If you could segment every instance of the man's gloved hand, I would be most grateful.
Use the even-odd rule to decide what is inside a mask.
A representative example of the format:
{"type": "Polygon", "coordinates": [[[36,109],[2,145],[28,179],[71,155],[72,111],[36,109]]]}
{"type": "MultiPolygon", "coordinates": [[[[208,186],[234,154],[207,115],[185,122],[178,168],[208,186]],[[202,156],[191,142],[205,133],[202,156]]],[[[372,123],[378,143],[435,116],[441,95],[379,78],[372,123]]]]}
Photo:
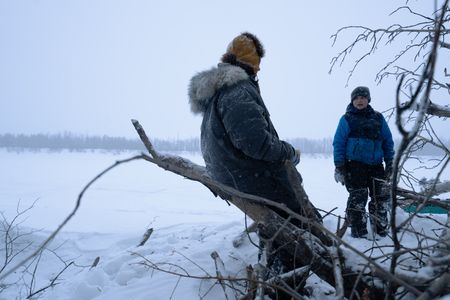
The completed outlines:
{"type": "Polygon", "coordinates": [[[388,181],[392,175],[393,168],[392,163],[394,162],[390,161],[386,161],[388,162],[385,162],[385,177],[388,181]]]}
{"type": "Polygon", "coordinates": [[[301,154],[299,149],[295,149],[293,157],[291,157],[291,161],[294,165],[295,167],[300,161],[300,156],[301,154]]]}
{"type": "Polygon", "coordinates": [[[345,185],[345,166],[339,166],[341,167],[337,167],[336,166],[334,175],[335,181],[338,183],[342,183],[340,184],[345,185]]]}

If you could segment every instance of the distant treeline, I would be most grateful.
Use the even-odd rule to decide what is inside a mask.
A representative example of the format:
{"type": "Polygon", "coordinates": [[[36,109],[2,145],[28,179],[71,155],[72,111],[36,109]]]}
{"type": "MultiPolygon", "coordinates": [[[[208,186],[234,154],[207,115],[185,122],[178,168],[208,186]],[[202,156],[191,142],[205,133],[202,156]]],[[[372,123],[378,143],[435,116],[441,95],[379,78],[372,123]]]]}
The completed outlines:
{"type": "MultiPolygon", "coordinates": [[[[45,149],[52,151],[60,151],[64,150],[75,151],[81,151],[99,149],[109,151],[124,151],[128,150],[145,151],[143,144],[139,139],[128,139],[123,137],[97,136],[89,136],[70,133],[64,133],[62,134],[33,134],[29,135],[21,134],[0,134],[0,148],[6,148],[11,151],[23,151],[25,150],[38,151],[45,149]]],[[[152,142],[158,151],[173,152],[178,152],[182,151],[191,152],[200,152],[200,142],[198,137],[183,139],[153,139],[152,142]]],[[[301,149],[301,153],[328,154],[332,154],[333,150],[331,138],[319,139],[295,138],[287,140],[295,147],[301,149]]],[[[441,155],[443,152],[435,147],[428,145],[419,151],[421,155],[441,155]]],[[[447,141],[446,145],[450,145],[450,141],[447,141]]]]}
{"type": "MultiPolygon", "coordinates": [[[[115,151],[135,150],[140,151],[145,151],[145,147],[140,139],[128,139],[123,137],[99,136],[93,136],[79,135],[71,133],[65,133],[61,134],[33,134],[29,135],[21,134],[0,134],[0,147],[15,151],[19,151],[27,149],[34,150],[47,149],[53,151],[65,150],[76,151],[92,150],[97,149],[115,151]]],[[[157,139],[151,140],[156,149],[163,151],[184,151],[195,152],[199,150],[199,138],[191,138],[189,139],[179,139],[175,140],[157,139]]]]}
{"type": "MultiPolygon", "coordinates": [[[[145,151],[143,144],[139,139],[128,139],[123,137],[99,136],[89,136],[70,133],[64,133],[60,134],[32,134],[28,135],[22,134],[0,134],[0,147],[15,151],[31,150],[38,151],[42,149],[47,149],[53,151],[67,150],[72,151],[82,151],[90,149],[98,149],[110,151],[121,151],[130,150],[145,151]]],[[[157,150],[170,152],[175,151],[200,152],[200,141],[198,137],[183,139],[153,139],[152,142],[157,150]]],[[[332,153],[332,148],[331,139],[324,139],[318,140],[302,138],[297,138],[289,140],[295,147],[300,148],[303,153],[319,153],[328,154],[332,153]]]]}
{"type": "Polygon", "coordinates": [[[288,139],[289,144],[290,143],[296,148],[300,149],[302,153],[308,153],[327,154],[331,154],[333,151],[332,142],[332,138],[318,139],[296,138],[292,139],[288,139]]]}

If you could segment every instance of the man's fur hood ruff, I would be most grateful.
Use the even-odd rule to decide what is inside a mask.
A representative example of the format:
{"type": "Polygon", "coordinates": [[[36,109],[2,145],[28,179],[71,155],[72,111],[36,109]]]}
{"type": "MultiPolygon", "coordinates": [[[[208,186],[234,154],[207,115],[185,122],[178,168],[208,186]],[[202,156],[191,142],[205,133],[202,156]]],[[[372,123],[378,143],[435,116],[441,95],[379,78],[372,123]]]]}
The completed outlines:
{"type": "Polygon", "coordinates": [[[194,114],[203,114],[206,110],[215,93],[221,88],[233,85],[243,80],[247,80],[249,76],[242,68],[226,63],[220,63],[218,66],[202,72],[195,75],[191,78],[188,90],[189,101],[191,110],[194,114]]]}

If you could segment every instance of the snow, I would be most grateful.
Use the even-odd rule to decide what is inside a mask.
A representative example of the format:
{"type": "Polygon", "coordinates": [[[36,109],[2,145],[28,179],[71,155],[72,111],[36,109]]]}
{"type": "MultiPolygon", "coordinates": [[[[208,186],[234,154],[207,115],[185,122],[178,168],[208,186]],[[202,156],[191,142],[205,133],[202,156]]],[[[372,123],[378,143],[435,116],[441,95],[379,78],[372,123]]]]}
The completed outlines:
{"type": "MultiPolygon", "coordinates": [[[[27,273],[22,279],[17,272],[6,278],[2,283],[12,285],[0,287],[0,299],[25,299],[31,290],[36,291],[45,286],[68,264],[72,262],[56,281],[57,285],[38,294],[40,299],[225,299],[224,292],[215,280],[202,278],[216,275],[214,260],[210,256],[213,251],[217,251],[229,275],[246,278],[245,267],[257,262],[257,249],[251,242],[257,243],[257,236],[253,233],[237,248],[233,247],[233,240],[244,230],[246,221],[242,212],[218,198],[214,198],[210,191],[200,184],[165,171],[147,162],[140,160],[121,165],[99,179],[85,194],[78,212],[40,257],[31,263],[27,273]],[[191,279],[152,269],[152,265],[179,274],[197,275],[200,279],[191,279]],[[138,247],[144,233],[149,227],[155,230],[145,245],[138,247]],[[90,267],[97,257],[101,258],[96,267],[90,267]],[[30,274],[34,271],[36,276],[32,283],[30,274]]],[[[18,218],[20,238],[17,242],[19,246],[31,245],[13,261],[12,266],[37,247],[64,219],[73,209],[79,193],[92,178],[116,161],[131,157],[137,153],[112,153],[99,151],[50,153],[45,151],[15,153],[0,149],[0,210],[9,222],[21,210],[34,206],[18,218]]],[[[306,190],[313,204],[326,211],[334,210],[333,214],[343,215],[347,197],[345,188],[334,182],[333,174],[334,168],[332,158],[328,156],[303,155],[297,169],[302,173],[306,190]]],[[[308,281],[308,287],[315,299],[333,299],[333,289],[313,275],[308,281]]],[[[376,245],[392,245],[388,237],[374,241],[351,238],[347,233],[343,239],[362,252],[376,245]]],[[[445,216],[438,215],[431,218],[418,219],[413,225],[429,234],[438,227],[433,219],[445,223],[445,216]]],[[[181,156],[203,165],[201,157],[197,154],[182,153],[181,156]]],[[[324,223],[331,231],[336,229],[336,217],[327,217],[324,223]]],[[[406,245],[417,243],[417,237],[406,233],[402,241],[406,245]]],[[[363,268],[364,261],[353,254],[354,259],[348,263],[363,268]]],[[[402,211],[398,211],[398,221],[405,220],[408,215],[402,211]]],[[[371,249],[371,255],[375,257],[383,254],[371,249]]],[[[2,246],[0,256],[4,258],[4,250],[2,246]]],[[[5,239],[2,231],[0,238],[5,239]]]]}

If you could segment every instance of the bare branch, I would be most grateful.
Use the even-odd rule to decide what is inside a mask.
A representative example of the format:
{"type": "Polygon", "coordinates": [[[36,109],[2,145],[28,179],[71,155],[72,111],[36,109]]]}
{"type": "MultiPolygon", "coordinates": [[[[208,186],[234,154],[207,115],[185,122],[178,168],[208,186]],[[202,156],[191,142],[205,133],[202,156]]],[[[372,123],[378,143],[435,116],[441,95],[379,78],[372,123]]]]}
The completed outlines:
{"type": "Polygon", "coordinates": [[[140,138],[144,144],[149,153],[151,154],[153,158],[157,158],[159,156],[158,154],[151,143],[148,139],[147,135],[146,135],[144,130],[137,120],[132,119],[131,121],[137,132],[140,138]]]}
{"type": "MultiPolygon", "coordinates": [[[[432,37],[438,24],[434,17],[424,15],[413,10],[408,6],[401,6],[392,12],[390,16],[400,11],[405,11],[414,17],[420,17],[419,22],[406,25],[402,24],[393,24],[385,28],[377,28],[375,29],[363,26],[346,26],[339,29],[336,33],[331,36],[333,47],[339,35],[349,31],[355,30],[359,32],[351,43],[337,54],[339,55],[332,58],[329,73],[331,73],[334,68],[338,63],[340,67],[355,47],[363,42],[368,42],[367,50],[362,53],[355,61],[349,73],[347,80],[347,84],[361,61],[366,59],[376,51],[380,43],[384,41],[384,46],[392,44],[399,39],[400,36],[406,36],[410,42],[402,43],[405,47],[377,73],[375,79],[379,83],[390,74],[399,76],[403,73],[391,72],[386,71],[395,65],[393,64],[409,54],[414,55],[414,61],[417,61],[420,65],[424,58],[429,55],[430,44],[432,44],[432,37]]],[[[442,26],[440,34],[443,37],[450,32],[447,26],[442,26]]],[[[448,13],[448,8],[443,7],[435,12],[435,15],[448,13]]],[[[444,43],[444,37],[440,43],[441,48],[447,48],[448,43],[444,43]]],[[[449,22],[449,17],[442,19],[443,24],[449,22]]],[[[450,84],[442,84],[441,87],[450,88],[450,84]]],[[[404,80],[408,84],[408,77],[404,80]]]]}
{"type": "MultiPolygon", "coordinates": [[[[226,279],[221,276],[214,276],[206,274],[207,275],[198,275],[190,274],[179,266],[166,263],[160,264],[154,263],[144,256],[138,253],[131,253],[143,259],[144,261],[139,263],[139,264],[150,268],[159,271],[169,274],[185,278],[204,280],[224,280],[228,282],[236,282],[243,281],[245,282],[249,279],[246,277],[232,277],[228,276],[226,279]],[[165,269],[160,266],[164,264],[165,265],[171,265],[176,268],[184,272],[179,272],[169,269],[165,269]]],[[[255,280],[254,283],[264,286],[282,290],[288,294],[291,292],[284,287],[271,284],[266,282],[258,279],[255,280]]]]}
{"type": "Polygon", "coordinates": [[[389,14],[392,15],[400,11],[401,10],[406,10],[410,12],[412,14],[420,17],[427,20],[427,21],[434,22],[434,19],[419,13],[414,11],[408,6],[401,6],[393,11],[393,12],[389,14]]]}
{"type": "MultiPolygon", "coordinates": [[[[221,285],[224,292],[225,298],[227,300],[236,298],[236,296],[229,290],[224,282],[224,280],[230,277],[226,274],[228,273],[225,268],[225,266],[222,260],[219,255],[216,251],[213,251],[210,256],[214,261],[216,270],[216,274],[218,279],[219,284],[221,285]]],[[[231,286],[234,291],[236,289],[233,285],[232,281],[230,281],[231,286]]]]}
{"type": "MultiPolygon", "coordinates": [[[[433,37],[432,49],[422,76],[408,106],[408,107],[414,104],[422,91],[422,86],[426,87],[419,103],[419,113],[412,128],[409,132],[403,128],[401,117],[407,108],[403,107],[400,107],[399,94],[400,86],[402,83],[404,76],[397,87],[397,124],[403,137],[398,151],[394,160],[393,173],[393,184],[391,188],[392,201],[391,224],[391,229],[394,246],[394,253],[391,260],[390,267],[390,273],[395,274],[399,256],[396,252],[400,250],[401,246],[397,235],[398,231],[406,222],[405,220],[398,228],[396,222],[397,192],[397,173],[401,155],[411,142],[417,135],[420,127],[424,119],[425,112],[429,103],[429,97],[433,81],[437,54],[437,49],[442,31],[441,31],[445,13],[448,5],[448,0],[446,0],[442,7],[442,12],[436,22],[435,31],[433,37]]],[[[395,286],[389,281],[386,295],[386,299],[392,298],[395,286]]],[[[419,206],[419,211],[421,207],[419,206]]]]}
{"type": "Polygon", "coordinates": [[[256,232],[257,228],[257,223],[255,222],[253,222],[250,226],[246,227],[244,231],[239,234],[238,236],[233,239],[233,246],[236,248],[240,247],[244,241],[244,240],[248,235],[251,232],[256,232]]]}
{"type": "Polygon", "coordinates": [[[344,280],[342,276],[342,268],[337,245],[335,244],[334,246],[330,248],[330,255],[333,262],[333,268],[335,280],[336,299],[344,299],[345,294],[344,291],[344,280]]]}
{"type": "Polygon", "coordinates": [[[57,284],[56,281],[67,268],[74,264],[74,262],[70,262],[69,264],[66,264],[66,266],[52,279],[48,285],[41,288],[33,292],[30,292],[26,299],[30,299],[34,297],[36,295],[42,292],[51,287],[53,287],[57,284]]]}
{"type": "Polygon", "coordinates": [[[434,103],[430,103],[430,104],[427,109],[427,113],[438,117],[446,117],[446,118],[450,117],[450,107],[449,107],[438,105],[434,103]]]}

